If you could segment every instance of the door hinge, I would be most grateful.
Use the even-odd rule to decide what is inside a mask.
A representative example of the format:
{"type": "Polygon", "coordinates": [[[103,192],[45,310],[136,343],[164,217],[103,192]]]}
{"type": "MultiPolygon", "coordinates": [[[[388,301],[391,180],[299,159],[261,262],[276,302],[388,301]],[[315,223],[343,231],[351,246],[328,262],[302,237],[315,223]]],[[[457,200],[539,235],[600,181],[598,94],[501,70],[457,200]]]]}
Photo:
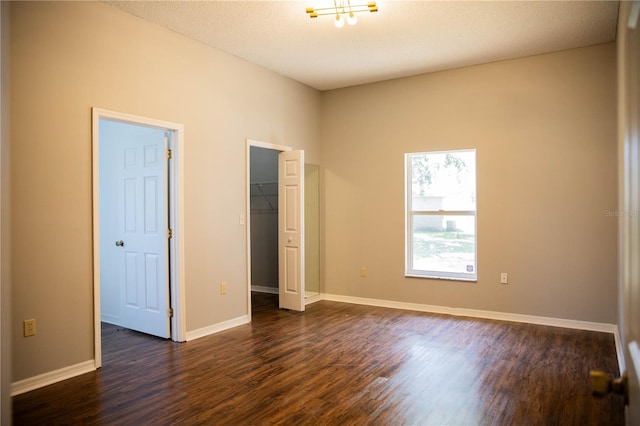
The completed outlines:
{"type": "Polygon", "coordinates": [[[168,317],[173,317],[174,313],[172,308],[168,308],[170,309],[167,309],[167,313],[168,317]]]}
{"type": "Polygon", "coordinates": [[[173,230],[169,229],[167,231],[167,238],[172,238],[172,231],[173,230]]]}
{"type": "Polygon", "coordinates": [[[166,153],[167,159],[171,159],[172,157],[172,151],[171,149],[167,149],[167,155],[166,153]]]}

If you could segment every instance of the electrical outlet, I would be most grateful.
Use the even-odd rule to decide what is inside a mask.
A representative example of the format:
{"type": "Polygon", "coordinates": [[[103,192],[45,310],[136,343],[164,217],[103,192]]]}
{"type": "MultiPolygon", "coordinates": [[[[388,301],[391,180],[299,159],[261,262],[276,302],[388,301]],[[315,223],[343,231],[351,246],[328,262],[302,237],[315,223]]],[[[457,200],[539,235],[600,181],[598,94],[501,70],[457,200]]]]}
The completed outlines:
{"type": "Polygon", "coordinates": [[[34,319],[27,319],[29,320],[24,320],[23,325],[24,337],[34,336],[36,333],[36,320],[34,319]]]}
{"type": "Polygon", "coordinates": [[[220,286],[220,294],[223,295],[227,293],[227,284],[226,282],[222,282],[220,286]]]}
{"type": "Polygon", "coordinates": [[[506,273],[501,273],[500,278],[500,283],[503,284],[508,284],[508,274],[506,273]]]}
{"type": "Polygon", "coordinates": [[[365,267],[361,267],[360,270],[360,276],[362,277],[366,277],[367,275],[367,268],[365,267]]]}

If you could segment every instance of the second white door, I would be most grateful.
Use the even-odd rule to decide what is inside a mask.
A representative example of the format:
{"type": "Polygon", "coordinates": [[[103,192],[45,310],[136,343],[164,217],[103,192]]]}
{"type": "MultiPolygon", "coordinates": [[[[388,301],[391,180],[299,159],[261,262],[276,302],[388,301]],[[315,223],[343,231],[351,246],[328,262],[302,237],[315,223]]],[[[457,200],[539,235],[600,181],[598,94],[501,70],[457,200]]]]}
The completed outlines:
{"type": "Polygon", "coordinates": [[[279,294],[279,308],[301,311],[305,311],[305,263],[304,240],[304,151],[286,151],[279,154],[278,193],[278,208],[279,294]]]}

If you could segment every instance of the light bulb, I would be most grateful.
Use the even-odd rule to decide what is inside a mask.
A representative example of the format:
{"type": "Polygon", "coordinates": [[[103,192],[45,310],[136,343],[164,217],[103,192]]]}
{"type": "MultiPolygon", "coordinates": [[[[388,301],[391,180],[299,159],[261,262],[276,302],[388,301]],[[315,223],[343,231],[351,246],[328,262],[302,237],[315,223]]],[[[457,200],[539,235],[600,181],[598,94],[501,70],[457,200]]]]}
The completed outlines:
{"type": "Polygon", "coordinates": [[[348,17],[347,20],[348,24],[353,26],[354,25],[357,23],[357,16],[352,12],[350,12],[348,17]]]}
{"type": "Polygon", "coordinates": [[[336,14],[336,18],[334,22],[335,26],[338,28],[342,28],[344,25],[344,20],[341,14],[336,14]]]}

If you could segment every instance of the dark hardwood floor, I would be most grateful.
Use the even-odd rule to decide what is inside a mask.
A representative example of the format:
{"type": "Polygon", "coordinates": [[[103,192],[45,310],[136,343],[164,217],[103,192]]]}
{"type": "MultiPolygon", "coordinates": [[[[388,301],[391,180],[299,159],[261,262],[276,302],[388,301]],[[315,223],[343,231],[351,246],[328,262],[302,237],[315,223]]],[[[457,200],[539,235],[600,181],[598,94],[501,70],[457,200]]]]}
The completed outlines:
{"type": "Polygon", "coordinates": [[[597,399],[590,395],[588,371],[596,367],[617,374],[614,340],[610,334],[487,320],[479,320],[322,301],[310,305],[304,314],[278,310],[276,295],[253,294],[253,323],[193,341],[179,344],[104,324],[103,329],[103,369],[14,397],[14,425],[88,424],[217,425],[363,425],[624,425],[624,404],[619,396],[597,399]]]}

